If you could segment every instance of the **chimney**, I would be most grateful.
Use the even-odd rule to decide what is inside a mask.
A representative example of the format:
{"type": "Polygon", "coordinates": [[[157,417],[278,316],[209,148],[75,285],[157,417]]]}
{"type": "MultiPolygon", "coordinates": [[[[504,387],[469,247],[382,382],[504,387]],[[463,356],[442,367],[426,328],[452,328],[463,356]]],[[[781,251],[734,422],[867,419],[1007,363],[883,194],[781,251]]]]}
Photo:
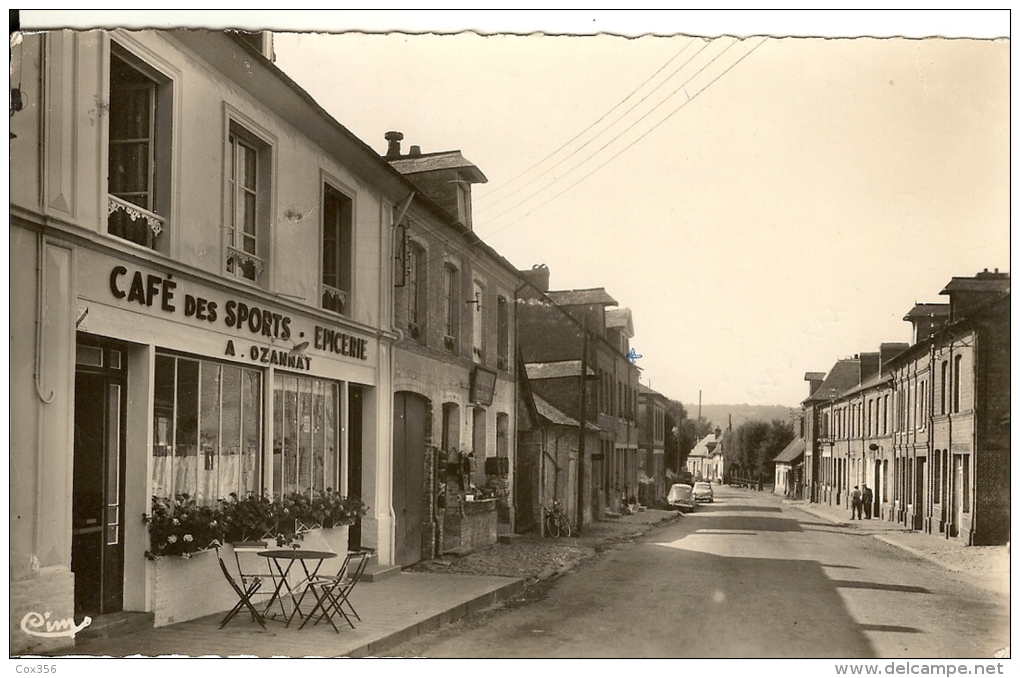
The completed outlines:
{"type": "Polygon", "coordinates": [[[867,352],[865,353],[860,353],[860,379],[861,384],[869,378],[879,373],[880,365],[880,352],[867,352]]]}
{"type": "Polygon", "coordinates": [[[880,371],[884,370],[889,361],[897,355],[908,349],[910,345],[906,343],[895,342],[897,343],[881,343],[879,352],[880,360],[880,371]]]}
{"type": "Polygon", "coordinates": [[[410,145],[409,150],[408,157],[421,157],[421,150],[419,145],[410,145]]]}
{"type": "Polygon", "coordinates": [[[385,158],[390,159],[399,158],[401,154],[400,147],[400,141],[403,140],[404,136],[400,131],[390,131],[385,133],[384,137],[388,143],[388,148],[385,158]]]}
{"type": "Polygon", "coordinates": [[[714,432],[715,434],[715,438],[717,439],[721,438],[722,430],[718,427],[717,426],[714,432]]]}
{"type": "Polygon", "coordinates": [[[970,311],[975,310],[1010,291],[1009,273],[1000,273],[997,268],[992,273],[986,269],[971,278],[954,277],[940,293],[950,297],[950,305],[949,322],[955,322],[966,316],[970,311]]]}
{"type": "Polygon", "coordinates": [[[531,270],[523,270],[519,273],[540,291],[544,293],[549,291],[550,279],[550,269],[544,264],[534,264],[531,270]]]}
{"type": "Polygon", "coordinates": [[[804,380],[809,382],[809,391],[808,395],[809,397],[815,393],[819,389],[825,378],[825,373],[819,372],[809,372],[804,375],[804,380]]]}

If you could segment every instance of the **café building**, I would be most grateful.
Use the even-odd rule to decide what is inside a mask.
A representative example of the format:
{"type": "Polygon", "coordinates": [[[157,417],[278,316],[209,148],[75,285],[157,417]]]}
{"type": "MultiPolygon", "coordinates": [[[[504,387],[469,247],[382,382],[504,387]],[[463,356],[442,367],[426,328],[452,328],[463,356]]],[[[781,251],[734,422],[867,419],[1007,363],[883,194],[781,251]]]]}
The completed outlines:
{"type": "Polygon", "coordinates": [[[393,224],[411,186],[273,65],[270,36],[195,32],[57,31],[22,36],[11,52],[21,74],[17,110],[11,114],[11,266],[10,629],[12,654],[71,645],[75,630],[112,614],[139,613],[160,626],[225,610],[234,603],[213,554],[152,559],[146,522],[152,500],[186,493],[201,505],[246,492],[269,496],[331,489],[363,499],[369,512],[344,535],[350,546],[374,547],[381,565],[393,563],[391,465],[393,224]]]}

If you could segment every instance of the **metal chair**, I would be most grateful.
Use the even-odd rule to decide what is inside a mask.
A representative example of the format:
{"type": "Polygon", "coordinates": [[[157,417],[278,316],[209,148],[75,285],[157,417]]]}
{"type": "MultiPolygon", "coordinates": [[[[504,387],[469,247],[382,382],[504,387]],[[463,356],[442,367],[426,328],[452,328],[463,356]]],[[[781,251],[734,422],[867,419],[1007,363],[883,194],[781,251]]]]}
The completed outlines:
{"type": "Polygon", "coordinates": [[[221,629],[235,617],[242,609],[247,608],[251,615],[253,620],[258,622],[264,630],[265,626],[262,614],[254,607],[251,598],[261,587],[262,583],[261,579],[257,578],[246,584],[240,586],[232,575],[217,548],[217,558],[222,572],[225,578],[238,597],[238,601],[222,620],[220,624],[221,629]]]}
{"type": "Polygon", "coordinates": [[[311,590],[316,599],[316,605],[306,617],[299,628],[302,628],[315,617],[315,625],[324,619],[330,622],[336,632],[340,632],[333,618],[338,614],[343,617],[351,627],[355,628],[348,611],[360,622],[362,619],[350,601],[350,595],[361,578],[371,558],[375,553],[374,549],[365,548],[348,553],[343,565],[336,575],[326,576],[318,576],[308,581],[306,591],[311,590]]]}

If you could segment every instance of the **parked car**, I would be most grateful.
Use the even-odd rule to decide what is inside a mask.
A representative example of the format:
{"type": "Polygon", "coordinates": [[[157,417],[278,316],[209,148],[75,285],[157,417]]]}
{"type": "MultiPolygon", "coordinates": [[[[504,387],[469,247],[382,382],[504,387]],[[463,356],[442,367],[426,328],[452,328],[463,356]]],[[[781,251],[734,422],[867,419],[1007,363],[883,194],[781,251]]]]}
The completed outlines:
{"type": "Polygon", "coordinates": [[[703,502],[701,501],[712,503],[714,502],[714,493],[711,483],[707,482],[696,482],[693,487],[693,495],[696,502],[703,502]]]}
{"type": "Polygon", "coordinates": [[[671,507],[679,509],[681,512],[692,511],[696,508],[696,503],[693,493],[693,489],[690,485],[684,484],[674,484],[671,487],[667,497],[667,501],[671,507]]]}

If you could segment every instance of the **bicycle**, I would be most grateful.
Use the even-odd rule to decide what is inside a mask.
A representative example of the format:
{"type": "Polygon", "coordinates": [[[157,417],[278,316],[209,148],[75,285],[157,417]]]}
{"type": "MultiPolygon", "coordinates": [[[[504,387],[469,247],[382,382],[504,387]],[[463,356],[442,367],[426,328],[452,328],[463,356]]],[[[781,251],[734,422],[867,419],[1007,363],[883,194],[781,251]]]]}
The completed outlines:
{"type": "Polygon", "coordinates": [[[561,536],[570,537],[572,532],[570,523],[566,514],[562,509],[558,501],[554,501],[552,508],[546,508],[545,513],[545,524],[546,534],[556,539],[561,536]]]}

